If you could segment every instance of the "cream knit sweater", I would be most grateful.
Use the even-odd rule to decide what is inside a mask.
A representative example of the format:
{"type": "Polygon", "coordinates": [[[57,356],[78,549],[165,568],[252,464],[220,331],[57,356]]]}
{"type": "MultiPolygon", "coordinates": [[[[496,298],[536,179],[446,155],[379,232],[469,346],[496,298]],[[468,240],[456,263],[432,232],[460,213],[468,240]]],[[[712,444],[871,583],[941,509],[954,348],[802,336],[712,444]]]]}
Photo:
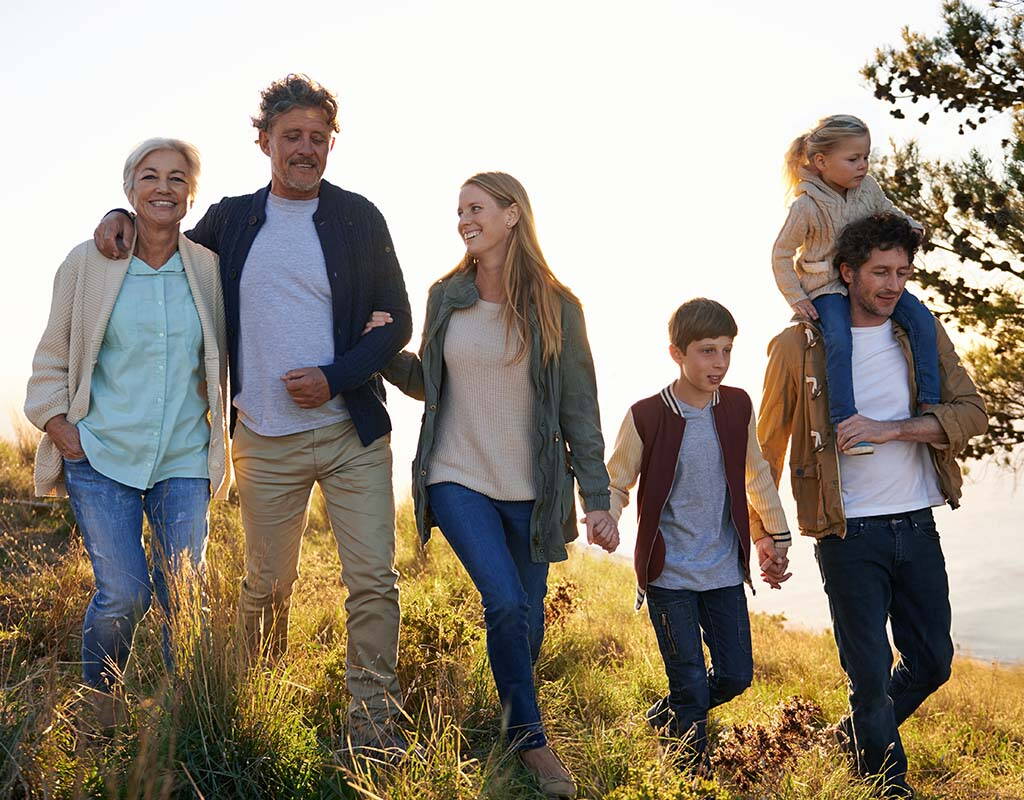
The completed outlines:
{"type": "Polygon", "coordinates": [[[475,305],[452,312],[444,342],[444,376],[435,447],[428,468],[427,485],[445,482],[457,483],[496,500],[522,501],[535,499],[534,467],[531,443],[534,416],[529,354],[516,363],[514,359],[518,344],[513,332],[508,331],[501,304],[477,300],[475,305]]]}
{"type": "MultiPolygon", "coordinates": [[[[74,247],[56,273],[48,323],[35,353],[24,411],[29,420],[41,430],[50,419],[62,413],[74,425],[89,412],[91,379],[112,310],[129,265],[129,259],[111,260],[100,254],[91,240],[74,247]]],[[[226,415],[227,377],[224,313],[217,255],[180,235],[178,247],[201,324],[209,419],[211,430],[208,465],[212,496],[221,498],[227,495],[230,478],[226,455],[228,444],[226,415]]],[[[67,496],[63,476],[63,460],[54,443],[44,434],[37,448],[34,478],[36,495],[67,496]]]]}
{"type": "Polygon", "coordinates": [[[818,174],[805,168],[800,171],[802,179],[796,190],[797,197],[791,205],[786,221],[773,246],[772,265],[778,287],[789,304],[827,294],[847,294],[847,290],[832,262],[837,238],[847,224],[877,213],[894,213],[907,218],[916,227],[921,227],[891,202],[871,175],[866,175],[859,187],[847,190],[845,197],[828,186],[818,174]]]}

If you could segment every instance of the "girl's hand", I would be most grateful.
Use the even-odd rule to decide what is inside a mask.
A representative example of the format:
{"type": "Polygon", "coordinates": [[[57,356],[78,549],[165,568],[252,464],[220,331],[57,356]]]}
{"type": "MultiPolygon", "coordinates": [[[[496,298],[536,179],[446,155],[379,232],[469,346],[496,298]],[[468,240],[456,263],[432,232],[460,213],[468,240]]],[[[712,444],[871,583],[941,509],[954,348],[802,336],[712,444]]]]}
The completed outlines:
{"type": "Polygon", "coordinates": [[[808,299],[803,299],[792,304],[795,313],[808,320],[817,320],[819,316],[812,302],[808,299]]]}
{"type": "Polygon", "coordinates": [[[383,326],[391,323],[394,320],[388,312],[378,311],[373,311],[370,318],[360,335],[364,335],[374,328],[383,326]]]}
{"type": "Polygon", "coordinates": [[[586,524],[588,543],[598,545],[610,553],[618,547],[619,541],[619,534],[615,520],[608,511],[600,510],[587,513],[581,521],[586,524]]]}
{"type": "Polygon", "coordinates": [[[76,426],[68,422],[64,413],[54,417],[46,423],[45,430],[63,457],[72,460],[85,459],[85,454],[81,447],[81,440],[76,426]]]}

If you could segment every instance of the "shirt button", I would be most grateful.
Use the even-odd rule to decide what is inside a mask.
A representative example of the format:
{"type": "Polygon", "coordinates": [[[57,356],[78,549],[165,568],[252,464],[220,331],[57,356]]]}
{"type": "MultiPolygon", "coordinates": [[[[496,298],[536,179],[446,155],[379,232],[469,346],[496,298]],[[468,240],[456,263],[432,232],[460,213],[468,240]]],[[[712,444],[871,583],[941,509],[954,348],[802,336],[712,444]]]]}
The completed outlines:
{"type": "Polygon", "coordinates": [[[164,333],[162,332],[160,332],[159,335],[160,338],[162,338],[164,337],[164,333]]]}

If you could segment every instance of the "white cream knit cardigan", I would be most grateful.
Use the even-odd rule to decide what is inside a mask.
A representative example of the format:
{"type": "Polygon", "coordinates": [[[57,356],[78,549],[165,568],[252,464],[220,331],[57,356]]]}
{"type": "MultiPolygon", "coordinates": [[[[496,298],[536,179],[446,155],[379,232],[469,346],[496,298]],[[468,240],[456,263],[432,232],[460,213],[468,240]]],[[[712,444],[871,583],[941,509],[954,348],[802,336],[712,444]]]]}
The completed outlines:
{"type": "Polygon", "coordinates": [[[847,290],[832,262],[837,238],[846,225],[876,213],[895,213],[908,219],[914,227],[922,227],[891,202],[871,175],[866,175],[859,187],[847,190],[845,198],[827,185],[818,174],[804,168],[801,172],[801,181],[796,190],[797,197],[791,205],[786,221],[773,246],[772,265],[778,287],[791,306],[798,301],[832,293],[847,294],[847,290]]]}
{"type": "MultiPolygon", "coordinates": [[[[29,420],[41,430],[52,417],[64,413],[71,424],[79,422],[89,411],[91,379],[110,316],[130,261],[106,259],[90,240],[74,247],[56,273],[48,323],[35,353],[24,411],[29,420]]],[[[212,495],[217,498],[225,497],[230,483],[226,406],[228,395],[224,311],[217,255],[179,234],[178,247],[201,324],[206,381],[205,386],[209,408],[210,439],[208,464],[212,495]]],[[[63,475],[63,460],[54,443],[44,434],[37,448],[34,477],[36,495],[67,496],[63,475]]]]}

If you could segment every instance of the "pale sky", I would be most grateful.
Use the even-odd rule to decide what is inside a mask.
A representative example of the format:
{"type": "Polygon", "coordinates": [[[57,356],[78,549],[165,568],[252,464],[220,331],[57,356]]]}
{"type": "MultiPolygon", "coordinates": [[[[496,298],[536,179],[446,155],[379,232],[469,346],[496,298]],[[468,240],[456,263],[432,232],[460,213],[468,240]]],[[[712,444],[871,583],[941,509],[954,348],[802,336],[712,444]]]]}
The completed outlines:
{"type": "MultiPolygon", "coordinates": [[[[10,434],[9,416],[22,405],[32,354],[45,323],[54,272],[72,246],[89,237],[103,211],[127,203],[120,189],[123,160],[138,141],[153,136],[184,137],[199,146],[205,163],[197,203],[184,228],[221,197],[252,192],[269,181],[269,164],[255,144],[249,117],[257,110],[260,88],[291,71],[303,71],[338,93],[342,128],[324,177],[373,200],[388,220],[408,286],[418,342],[427,287],[460,258],[455,209],[461,181],[476,171],[498,169],[517,175],[531,195],[543,248],[556,274],[583,299],[596,363],[605,435],[609,448],[627,406],[670,382],[674,367],[666,353],[668,316],[681,301],[703,294],[727,304],[740,324],[728,383],[744,387],[758,401],[768,339],[788,323],[788,310],[770,275],[770,248],[785,214],[780,162],[790,140],[827,113],[853,113],[868,121],[877,148],[887,149],[886,139],[920,137],[925,153],[951,155],[974,143],[992,150],[1002,131],[995,125],[966,141],[940,113],[929,127],[893,120],[858,75],[878,45],[898,42],[901,26],[933,32],[939,25],[939,0],[864,0],[855,4],[803,0],[787,2],[515,2],[218,2],[132,3],[5,0],[0,15],[4,124],[0,125],[0,146],[6,154],[0,220],[8,247],[0,303],[0,434],[10,434]]],[[[397,491],[405,492],[421,408],[392,391],[397,491]]]]}

